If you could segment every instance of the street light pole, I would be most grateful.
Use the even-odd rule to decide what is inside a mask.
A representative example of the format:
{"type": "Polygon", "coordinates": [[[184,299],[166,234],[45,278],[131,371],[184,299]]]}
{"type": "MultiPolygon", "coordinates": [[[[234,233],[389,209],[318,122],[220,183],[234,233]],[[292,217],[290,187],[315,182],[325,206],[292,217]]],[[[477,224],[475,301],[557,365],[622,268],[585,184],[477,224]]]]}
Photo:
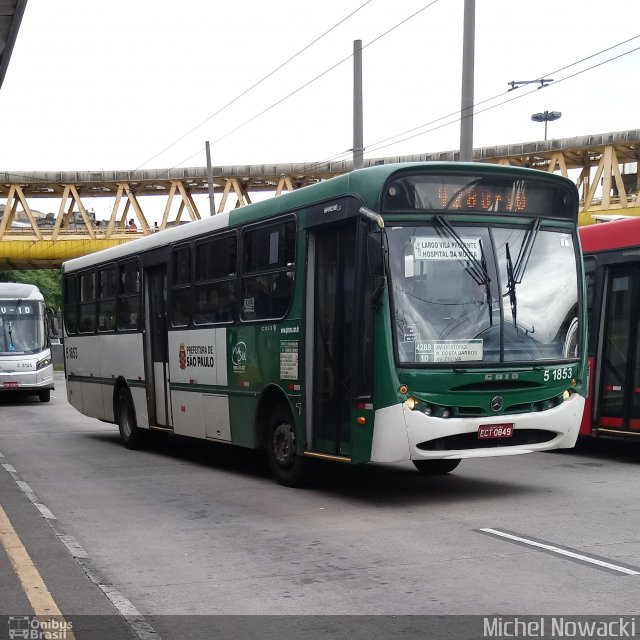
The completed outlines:
{"type": "Polygon", "coordinates": [[[532,114],[531,119],[537,122],[544,122],[545,127],[544,140],[547,141],[547,123],[550,121],[554,121],[558,119],[562,116],[562,113],[557,111],[545,111],[538,113],[532,114]]]}

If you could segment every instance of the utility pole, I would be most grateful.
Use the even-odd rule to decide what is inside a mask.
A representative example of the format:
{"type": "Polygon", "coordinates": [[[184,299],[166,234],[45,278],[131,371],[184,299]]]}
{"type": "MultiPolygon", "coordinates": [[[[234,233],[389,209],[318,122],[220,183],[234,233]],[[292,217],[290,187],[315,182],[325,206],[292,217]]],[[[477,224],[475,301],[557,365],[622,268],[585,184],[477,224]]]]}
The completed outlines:
{"type": "Polygon", "coordinates": [[[474,52],[475,30],[475,0],[465,0],[464,5],[463,61],[462,78],[460,152],[460,161],[468,162],[473,160],[473,115],[474,93],[474,52]]]}
{"type": "Polygon", "coordinates": [[[353,56],[354,62],[353,125],[353,168],[358,169],[363,168],[364,164],[363,157],[363,106],[362,83],[362,40],[354,40],[353,56]]]}
{"type": "Polygon", "coordinates": [[[208,191],[209,195],[210,215],[215,215],[215,209],[214,192],[213,179],[209,141],[206,141],[205,144],[206,151],[207,173],[208,191]]]}

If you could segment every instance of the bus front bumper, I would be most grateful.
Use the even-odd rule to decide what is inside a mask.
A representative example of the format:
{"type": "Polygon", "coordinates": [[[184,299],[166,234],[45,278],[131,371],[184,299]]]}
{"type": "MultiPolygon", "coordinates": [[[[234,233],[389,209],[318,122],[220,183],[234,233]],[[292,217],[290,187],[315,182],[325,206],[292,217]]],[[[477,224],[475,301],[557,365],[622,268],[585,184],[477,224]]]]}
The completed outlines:
{"type": "Polygon", "coordinates": [[[585,403],[583,396],[574,393],[570,398],[554,408],[533,413],[492,416],[477,418],[438,418],[426,415],[419,411],[413,411],[400,404],[376,411],[371,457],[371,461],[390,462],[413,460],[460,459],[513,455],[575,446],[585,403]],[[492,441],[478,439],[479,428],[492,425],[513,425],[513,435],[509,438],[497,438],[492,441]]]}
{"type": "Polygon", "coordinates": [[[21,371],[0,371],[0,391],[38,391],[47,389],[54,390],[54,385],[53,366],[50,365],[39,370],[21,371]]]}

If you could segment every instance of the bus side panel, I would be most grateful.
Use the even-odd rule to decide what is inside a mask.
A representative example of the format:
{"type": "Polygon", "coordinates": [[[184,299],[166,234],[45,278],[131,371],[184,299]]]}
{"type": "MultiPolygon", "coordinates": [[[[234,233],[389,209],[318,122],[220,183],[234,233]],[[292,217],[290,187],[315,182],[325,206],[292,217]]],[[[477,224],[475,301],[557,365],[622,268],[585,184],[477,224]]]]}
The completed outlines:
{"type": "Polygon", "coordinates": [[[102,390],[102,399],[103,413],[100,419],[115,422],[116,418],[113,413],[115,382],[120,378],[125,379],[130,389],[135,406],[137,423],[139,427],[148,427],[146,400],[143,346],[143,337],[141,333],[126,333],[101,335],[94,339],[100,346],[94,365],[99,363],[98,370],[103,381],[102,390]]]}
{"type": "Polygon", "coordinates": [[[234,395],[229,397],[229,407],[232,426],[231,435],[233,444],[250,448],[258,448],[259,444],[258,434],[254,425],[256,424],[256,417],[257,403],[255,398],[242,395],[234,395]]]}
{"type": "Polygon", "coordinates": [[[100,339],[94,336],[70,336],[65,339],[66,368],[68,379],[68,396],[71,404],[86,416],[104,420],[104,407],[102,393],[102,379],[94,374],[100,370],[101,353],[102,349],[100,339]]]}
{"type": "Polygon", "coordinates": [[[200,330],[182,331],[170,331],[168,338],[169,360],[169,377],[171,381],[170,402],[174,433],[200,438],[211,437],[218,439],[227,440],[226,434],[229,433],[228,403],[221,404],[216,389],[227,386],[227,375],[226,328],[209,328],[200,330]],[[215,408],[219,408],[223,415],[208,415],[215,408]]]}
{"type": "Polygon", "coordinates": [[[206,436],[204,416],[204,409],[203,394],[198,391],[186,391],[175,390],[171,391],[173,414],[173,425],[174,433],[187,436],[204,439],[206,436]]]}
{"type": "Polygon", "coordinates": [[[84,408],[82,392],[82,385],[79,381],[67,380],[66,386],[67,390],[67,398],[69,403],[78,411],[84,415],[84,408]]]}
{"type": "Polygon", "coordinates": [[[231,438],[229,400],[227,395],[203,394],[204,421],[206,438],[230,442],[231,438]]]}

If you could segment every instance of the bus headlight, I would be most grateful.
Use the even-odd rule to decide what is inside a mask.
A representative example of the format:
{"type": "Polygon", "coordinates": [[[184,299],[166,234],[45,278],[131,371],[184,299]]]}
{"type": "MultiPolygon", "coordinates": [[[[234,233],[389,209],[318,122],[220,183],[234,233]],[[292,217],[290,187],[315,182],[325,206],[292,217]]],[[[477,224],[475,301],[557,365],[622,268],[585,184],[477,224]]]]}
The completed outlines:
{"type": "Polygon", "coordinates": [[[52,360],[51,356],[48,356],[37,362],[36,367],[37,370],[43,369],[51,364],[52,360]]]}
{"type": "Polygon", "coordinates": [[[412,397],[408,397],[404,403],[405,407],[411,411],[415,410],[418,404],[418,401],[412,397]]]}

